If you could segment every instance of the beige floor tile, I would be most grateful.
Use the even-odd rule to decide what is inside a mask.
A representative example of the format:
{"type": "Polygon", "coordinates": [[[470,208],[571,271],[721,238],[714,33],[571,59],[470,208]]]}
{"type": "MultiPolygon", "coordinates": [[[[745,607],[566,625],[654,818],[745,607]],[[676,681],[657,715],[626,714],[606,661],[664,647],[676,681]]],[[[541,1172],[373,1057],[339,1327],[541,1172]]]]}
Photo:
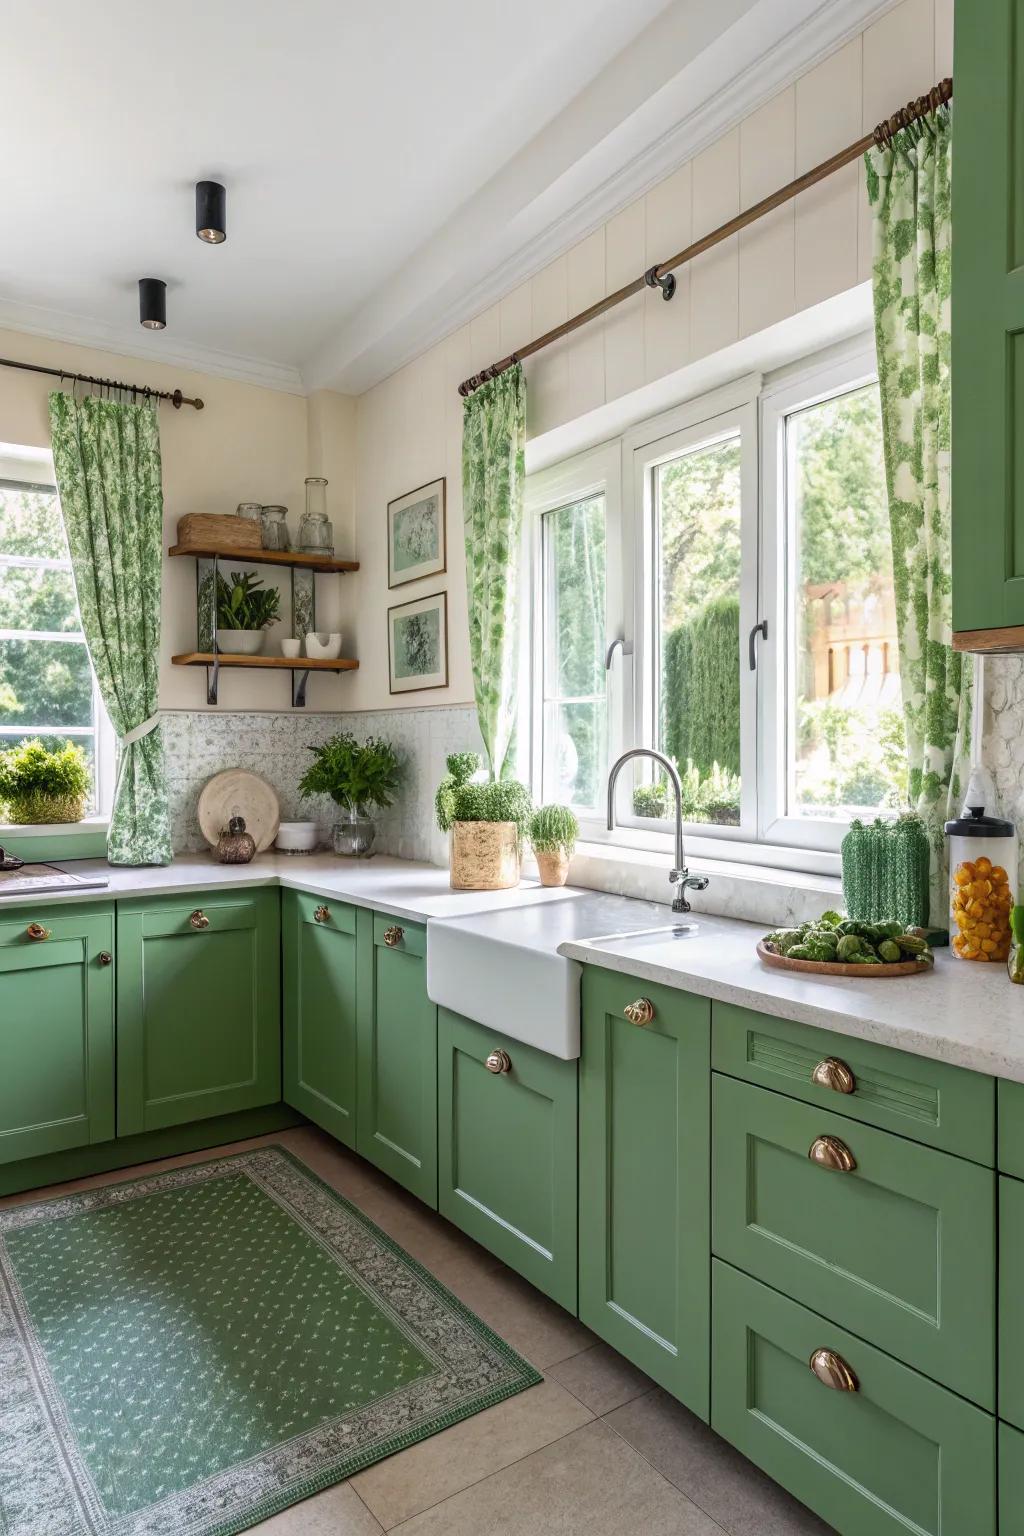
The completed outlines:
{"type": "Polygon", "coordinates": [[[601,1421],[595,1421],[394,1528],[397,1536],[687,1536],[721,1536],[721,1530],[601,1421]]]}
{"type": "Polygon", "coordinates": [[[476,1415],[380,1463],[353,1478],[353,1486],[386,1530],[583,1426],[593,1418],[589,1410],[555,1381],[547,1381],[476,1415]]]}
{"type": "Polygon", "coordinates": [[[610,1414],[603,1422],[611,1427],[732,1536],[830,1536],[831,1530],[659,1387],[650,1392],[610,1414]]]}
{"type": "Polygon", "coordinates": [[[270,1519],[252,1528],[246,1536],[380,1536],[382,1528],[348,1483],[332,1487],[313,1497],[292,1506],[270,1519]]]}
{"type": "Polygon", "coordinates": [[[602,1416],[651,1390],[652,1380],[604,1342],[599,1343],[550,1367],[549,1374],[561,1383],[597,1416],[602,1416]]]}
{"type": "Polygon", "coordinates": [[[596,1342],[594,1336],[574,1317],[502,1264],[484,1273],[455,1274],[447,1277],[446,1282],[458,1298],[540,1371],[546,1371],[554,1364],[580,1352],[596,1342]]]}

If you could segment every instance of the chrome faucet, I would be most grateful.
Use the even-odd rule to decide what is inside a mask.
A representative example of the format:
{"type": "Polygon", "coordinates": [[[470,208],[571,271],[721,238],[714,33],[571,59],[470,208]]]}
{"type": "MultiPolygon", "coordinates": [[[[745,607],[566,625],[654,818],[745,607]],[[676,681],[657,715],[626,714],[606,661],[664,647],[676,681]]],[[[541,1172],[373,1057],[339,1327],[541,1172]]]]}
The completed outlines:
{"type": "Polygon", "coordinates": [[[710,883],[707,876],[691,876],[686,866],[682,825],[682,785],[675,765],[659,752],[645,748],[636,748],[623,753],[612,766],[609,774],[607,804],[607,830],[614,830],[615,821],[614,816],[615,807],[614,794],[618,774],[626,763],[637,757],[649,757],[664,770],[672,786],[675,800],[675,836],[674,865],[669,874],[670,883],[676,888],[672,903],[672,911],[676,913],[688,913],[691,907],[686,895],[688,889],[704,891],[710,883]]]}

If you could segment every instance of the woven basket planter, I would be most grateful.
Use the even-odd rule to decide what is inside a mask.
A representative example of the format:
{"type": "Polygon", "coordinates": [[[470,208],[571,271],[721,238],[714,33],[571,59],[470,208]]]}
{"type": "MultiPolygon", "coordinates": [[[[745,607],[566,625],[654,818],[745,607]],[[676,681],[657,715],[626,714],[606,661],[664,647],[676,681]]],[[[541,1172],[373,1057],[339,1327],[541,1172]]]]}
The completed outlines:
{"type": "Polygon", "coordinates": [[[85,813],[85,796],[55,796],[36,793],[13,798],[6,802],[9,819],[15,825],[74,823],[82,820],[85,813]]]}
{"type": "Polygon", "coordinates": [[[515,888],[520,881],[520,862],[517,826],[512,822],[457,821],[452,825],[450,833],[450,885],[453,890],[499,890],[515,888]]]}

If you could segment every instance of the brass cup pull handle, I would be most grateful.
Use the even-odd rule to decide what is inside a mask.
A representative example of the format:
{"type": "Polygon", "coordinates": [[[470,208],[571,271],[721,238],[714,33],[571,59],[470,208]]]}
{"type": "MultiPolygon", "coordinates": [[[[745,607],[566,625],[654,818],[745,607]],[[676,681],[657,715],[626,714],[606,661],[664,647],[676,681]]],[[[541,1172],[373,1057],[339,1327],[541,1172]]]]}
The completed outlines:
{"type": "Polygon", "coordinates": [[[29,939],[33,941],[44,941],[50,938],[52,931],[41,924],[36,922],[31,922],[26,929],[26,934],[29,939]]]}
{"type": "Polygon", "coordinates": [[[400,926],[395,925],[386,929],[383,936],[384,943],[389,947],[395,947],[399,945],[404,938],[404,929],[400,926]]]}
{"type": "Polygon", "coordinates": [[[655,1018],[655,1010],[651,1001],[646,998],[639,998],[625,1007],[623,1011],[625,1017],[631,1024],[642,1027],[650,1023],[655,1018]]]}
{"type": "Polygon", "coordinates": [[[847,1173],[856,1169],[857,1163],[851,1151],[841,1139],[830,1135],[822,1135],[815,1139],[808,1152],[808,1159],[825,1169],[847,1173]]]}
{"type": "Polygon", "coordinates": [[[856,1088],[855,1076],[847,1064],[838,1058],[829,1057],[818,1062],[811,1074],[812,1083],[843,1094],[852,1094],[856,1088]]]}
{"type": "Polygon", "coordinates": [[[98,962],[100,965],[105,967],[111,965],[113,957],[111,953],[107,951],[100,951],[97,957],[98,962]]]}
{"type": "Polygon", "coordinates": [[[859,1388],[859,1383],[855,1373],[846,1361],[836,1352],[826,1348],[819,1348],[812,1353],[809,1360],[809,1366],[812,1372],[822,1384],[833,1390],[845,1392],[856,1392],[859,1388]]]}
{"type": "Polygon", "coordinates": [[[504,1074],[510,1071],[512,1065],[510,1055],[504,1050],[499,1048],[492,1051],[485,1060],[485,1065],[488,1071],[495,1074],[504,1074]]]}
{"type": "Polygon", "coordinates": [[[194,931],[202,931],[209,927],[210,920],[201,909],[196,909],[190,914],[189,922],[194,931]]]}
{"type": "Polygon", "coordinates": [[[314,920],[318,923],[323,923],[329,920],[330,914],[328,907],[321,904],[315,908],[313,914],[314,920]]]}

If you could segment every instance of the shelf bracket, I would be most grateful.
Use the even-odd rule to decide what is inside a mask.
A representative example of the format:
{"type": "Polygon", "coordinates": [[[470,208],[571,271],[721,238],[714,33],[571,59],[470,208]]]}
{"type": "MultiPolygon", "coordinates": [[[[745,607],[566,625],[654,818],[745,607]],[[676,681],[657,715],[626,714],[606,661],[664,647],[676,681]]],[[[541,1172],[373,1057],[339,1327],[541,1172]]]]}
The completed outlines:
{"type": "Polygon", "coordinates": [[[304,708],[306,704],[306,688],[309,675],[309,668],[301,671],[292,671],[292,703],[294,708],[304,708]]]}

